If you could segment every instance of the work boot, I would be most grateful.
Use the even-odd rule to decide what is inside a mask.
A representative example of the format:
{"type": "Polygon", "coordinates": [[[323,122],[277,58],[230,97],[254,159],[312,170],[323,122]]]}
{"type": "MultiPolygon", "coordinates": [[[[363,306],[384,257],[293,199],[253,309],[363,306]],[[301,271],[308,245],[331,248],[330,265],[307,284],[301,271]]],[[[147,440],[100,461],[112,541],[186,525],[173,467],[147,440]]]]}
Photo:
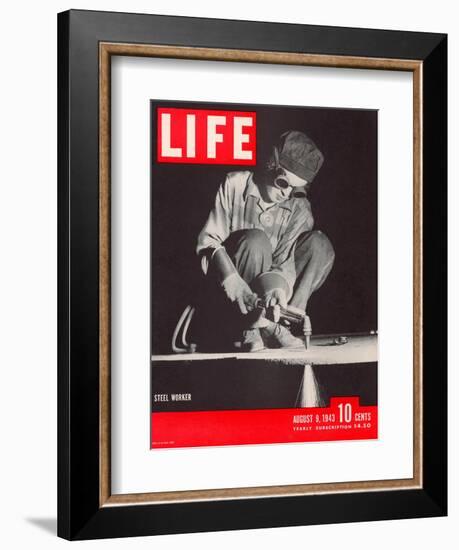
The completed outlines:
{"type": "Polygon", "coordinates": [[[265,346],[262,338],[260,333],[260,329],[256,328],[248,329],[242,332],[242,337],[241,341],[234,344],[243,352],[255,352],[263,350],[265,346]]]}
{"type": "Polygon", "coordinates": [[[271,348],[294,349],[300,350],[305,348],[304,341],[300,338],[293,336],[287,328],[278,323],[267,321],[270,323],[265,327],[260,329],[261,336],[263,341],[267,347],[271,348]]]}

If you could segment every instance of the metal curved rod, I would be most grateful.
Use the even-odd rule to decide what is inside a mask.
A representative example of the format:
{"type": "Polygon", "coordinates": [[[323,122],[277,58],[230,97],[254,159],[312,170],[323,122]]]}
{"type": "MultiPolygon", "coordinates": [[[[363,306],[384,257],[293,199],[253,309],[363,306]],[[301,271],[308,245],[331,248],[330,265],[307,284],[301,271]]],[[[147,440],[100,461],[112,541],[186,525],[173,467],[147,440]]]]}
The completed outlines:
{"type": "Polygon", "coordinates": [[[184,310],[181,315],[177,324],[174,330],[171,343],[172,351],[175,353],[189,353],[192,349],[192,344],[189,344],[186,339],[187,334],[190,323],[194,314],[195,308],[188,304],[184,310]],[[177,343],[178,337],[181,332],[181,342],[183,347],[178,346],[177,343]]]}
{"type": "Polygon", "coordinates": [[[186,337],[187,337],[188,330],[195,311],[195,307],[190,307],[187,318],[185,320],[182,332],[182,343],[189,352],[190,348],[190,344],[187,341],[186,337]]]}

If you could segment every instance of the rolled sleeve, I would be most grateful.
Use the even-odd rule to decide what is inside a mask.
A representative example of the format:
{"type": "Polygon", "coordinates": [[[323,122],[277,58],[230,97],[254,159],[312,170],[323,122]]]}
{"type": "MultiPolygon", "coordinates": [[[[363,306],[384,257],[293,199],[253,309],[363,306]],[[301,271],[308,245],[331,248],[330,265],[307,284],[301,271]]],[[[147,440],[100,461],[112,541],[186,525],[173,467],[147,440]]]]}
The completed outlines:
{"type": "Polygon", "coordinates": [[[201,258],[201,265],[204,273],[207,273],[208,265],[212,256],[215,251],[223,246],[223,242],[227,239],[230,234],[231,228],[230,228],[232,212],[232,205],[231,188],[228,176],[219,188],[216,197],[214,206],[209,215],[207,220],[198,237],[197,241],[196,252],[201,258]]]}

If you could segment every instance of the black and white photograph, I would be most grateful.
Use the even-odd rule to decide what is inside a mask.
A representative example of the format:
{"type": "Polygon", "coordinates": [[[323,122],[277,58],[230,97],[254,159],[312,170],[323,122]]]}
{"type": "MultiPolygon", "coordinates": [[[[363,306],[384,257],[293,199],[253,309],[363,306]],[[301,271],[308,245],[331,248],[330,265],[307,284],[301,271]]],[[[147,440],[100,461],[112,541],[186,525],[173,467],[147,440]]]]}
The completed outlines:
{"type": "MultiPolygon", "coordinates": [[[[183,412],[177,424],[187,443],[186,433],[197,428],[186,424],[189,411],[279,410],[324,406],[328,414],[332,398],[357,398],[357,406],[372,407],[369,431],[357,424],[344,426],[338,417],[329,438],[377,438],[377,381],[378,247],[377,160],[378,110],[217,103],[161,102],[151,100],[151,204],[152,448],[171,444],[171,433],[162,431],[163,412],[183,412]]],[[[201,437],[190,442],[215,444],[254,443],[247,435],[214,437],[209,415],[201,437]]],[[[323,438],[322,432],[298,433],[293,425],[282,435],[260,434],[261,442],[295,441],[302,436],[311,441],[323,438]]],[[[249,431],[248,421],[233,420],[249,431]]]]}

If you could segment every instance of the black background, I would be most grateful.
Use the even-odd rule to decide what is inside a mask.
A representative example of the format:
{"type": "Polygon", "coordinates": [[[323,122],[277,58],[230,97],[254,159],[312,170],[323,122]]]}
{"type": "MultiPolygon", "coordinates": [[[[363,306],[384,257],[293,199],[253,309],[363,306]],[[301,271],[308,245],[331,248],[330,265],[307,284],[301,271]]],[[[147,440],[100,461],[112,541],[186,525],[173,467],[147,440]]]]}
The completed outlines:
{"type": "MultiPolygon", "coordinates": [[[[277,408],[281,409],[298,407],[300,402],[300,392],[305,370],[304,362],[291,363],[287,365],[281,361],[269,360],[269,355],[267,359],[239,359],[235,362],[234,358],[192,361],[181,358],[176,361],[155,361],[152,366],[151,385],[151,412],[271,409],[277,408]],[[190,393],[192,397],[191,401],[154,401],[154,394],[171,394],[174,393],[190,393]]],[[[329,407],[331,397],[350,396],[359,397],[361,406],[377,406],[377,363],[320,364],[312,367],[321,402],[314,406],[329,407]]]]}
{"type": "Polygon", "coordinates": [[[335,264],[327,280],[318,292],[312,296],[308,308],[314,334],[366,332],[377,329],[377,111],[370,110],[211,103],[151,101],[152,199],[151,209],[152,339],[152,353],[168,353],[174,328],[186,304],[195,304],[205,297],[205,285],[195,249],[197,237],[213,205],[218,187],[223,182],[227,172],[255,168],[246,166],[175,164],[157,164],[156,159],[156,106],[246,110],[257,111],[257,166],[262,166],[280,135],[285,131],[294,129],[302,131],[313,139],[326,158],[323,166],[312,184],[309,196],[315,221],[314,228],[322,231],[330,238],[336,253],[335,264]]]}

